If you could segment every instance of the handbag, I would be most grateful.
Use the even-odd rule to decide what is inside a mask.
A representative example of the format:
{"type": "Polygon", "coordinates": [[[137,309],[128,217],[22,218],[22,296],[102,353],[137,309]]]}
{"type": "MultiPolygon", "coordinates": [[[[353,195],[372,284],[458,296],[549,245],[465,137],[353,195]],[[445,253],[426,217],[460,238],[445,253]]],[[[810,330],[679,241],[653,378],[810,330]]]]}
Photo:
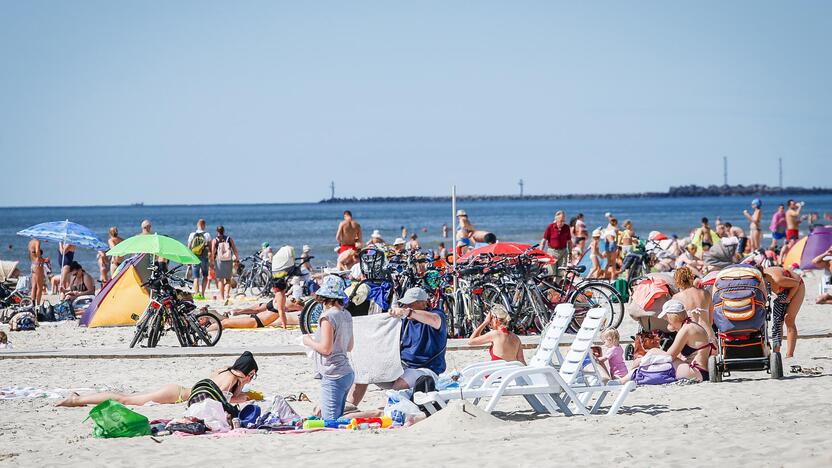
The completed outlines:
{"type": "Polygon", "coordinates": [[[657,331],[641,331],[634,336],[634,347],[633,358],[635,359],[644,356],[649,349],[659,348],[661,345],[661,334],[657,331]]]}
{"type": "Polygon", "coordinates": [[[37,307],[36,312],[38,322],[50,322],[55,321],[54,308],[49,300],[45,300],[42,304],[37,307]]]}
{"type": "Polygon", "coordinates": [[[661,385],[676,382],[675,370],[670,362],[637,367],[633,371],[631,377],[634,382],[639,386],[646,385],[661,385]]]}

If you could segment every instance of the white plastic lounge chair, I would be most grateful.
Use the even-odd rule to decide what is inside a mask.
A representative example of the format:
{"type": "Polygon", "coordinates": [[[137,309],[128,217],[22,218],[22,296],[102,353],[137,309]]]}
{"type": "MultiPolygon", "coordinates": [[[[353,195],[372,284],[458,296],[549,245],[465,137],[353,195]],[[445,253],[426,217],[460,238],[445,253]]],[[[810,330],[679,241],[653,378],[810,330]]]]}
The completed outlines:
{"type": "MultiPolygon", "coordinates": [[[[556,305],[554,316],[544,330],[536,352],[529,362],[529,366],[550,365],[557,368],[563,363],[563,356],[559,349],[561,339],[572,320],[574,313],[574,305],[566,303],[556,305]]],[[[461,379],[463,388],[475,388],[480,386],[488,375],[498,370],[510,367],[524,367],[519,361],[505,361],[499,360],[481,362],[470,365],[463,369],[461,379]]]]}
{"type": "Polygon", "coordinates": [[[548,363],[535,362],[527,366],[512,366],[494,371],[477,388],[462,388],[416,395],[413,400],[418,404],[422,404],[431,412],[446,405],[447,401],[461,398],[478,400],[482,399],[486,402],[485,411],[492,412],[503,396],[524,396],[535,411],[554,414],[559,410],[567,415],[579,414],[588,415],[598,410],[606,395],[613,390],[621,392],[607,413],[611,415],[617,413],[622,403],[634,386],[633,381],[623,386],[616,383],[604,385],[590,373],[585,375],[583,371],[585,361],[588,357],[591,346],[601,329],[605,313],[604,308],[596,308],[588,312],[564,360],[560,371],[548,363]],[[592,397],[598,393],[597,401],[591,406],[592,397]]]}

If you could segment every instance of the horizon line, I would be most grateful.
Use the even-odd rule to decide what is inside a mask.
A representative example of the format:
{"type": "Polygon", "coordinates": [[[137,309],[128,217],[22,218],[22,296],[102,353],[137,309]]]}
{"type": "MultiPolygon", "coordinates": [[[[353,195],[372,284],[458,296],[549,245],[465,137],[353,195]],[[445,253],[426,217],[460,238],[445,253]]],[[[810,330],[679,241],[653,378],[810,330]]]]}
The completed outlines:
{"type": "MultiPolygon", "coordinates": [[[[219,206],[243,206],[314,205],[332,203],[388,202],[393,203],[399,201],[436,201],[428,199],[450,199],[451,195],[400,195],[398,196],[378,196],[321,198],[317,201],[293,202],[249,202],[227,203],[174,203],[146,204],[142,202],[128,204],[52,205],[24,205],[4,206],[0,205],[0,209],[72,208],[133,208],[156,207],[196,207],[219,206]]],[[[712,185],[708,186],[699,186],[692,184],[683,186],[671,187],[665,192],[596,193],[568,194],[501,194],[485,194],[457,195],[457,198],[500,197],[506,201],[541,200],[545,197],[550,197],[554,200],[567,198],[574,199],[597,199],[603,197],[615,197],[619,199],[638,198],[650,198],[670,193],[671,189],[693,187],[706,188],[715,187],[720,188],[725,186],[712,185]]],[[[744,187],[764,187],[788,195],[790,190],[807,191],[815,190],[832,192],[832,188],[820,187],[801,187],[793,186],[780,188],[767,186],[766,184],[758,184],[744,185],[728,185],[729,188],[744,187]]],[[[748,196],[744,194],[730,194],[726,195],[711,195],[724,197],[739,196],[748,196]]],[[[694,197],[690,195],[684,195],[679,198],[694,197]]]]}

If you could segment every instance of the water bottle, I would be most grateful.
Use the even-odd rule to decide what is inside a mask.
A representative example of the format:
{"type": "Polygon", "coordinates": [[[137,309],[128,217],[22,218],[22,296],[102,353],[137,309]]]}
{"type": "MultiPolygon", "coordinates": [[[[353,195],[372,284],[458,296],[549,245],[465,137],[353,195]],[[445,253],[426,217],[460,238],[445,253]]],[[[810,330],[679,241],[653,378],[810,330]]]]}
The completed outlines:
{"type": "Polygon", "coordinates": [[[239,429],[241,426],[241,420],[238,418],[236,417],[232,419],[232,428],[235,429],[239,429]]]}

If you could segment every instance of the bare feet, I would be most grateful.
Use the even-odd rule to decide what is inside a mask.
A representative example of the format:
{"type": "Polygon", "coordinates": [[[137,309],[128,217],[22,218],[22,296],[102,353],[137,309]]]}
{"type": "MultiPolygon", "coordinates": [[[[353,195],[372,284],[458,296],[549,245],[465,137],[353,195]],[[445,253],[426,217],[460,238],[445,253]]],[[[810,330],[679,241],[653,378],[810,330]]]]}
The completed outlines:
{"type": "Polygon", "coordinates": [[[72,407],[83,406],[78,402],[79,394],[73,391],[67,398],[56,404],[57,407],[72,407]]]}

